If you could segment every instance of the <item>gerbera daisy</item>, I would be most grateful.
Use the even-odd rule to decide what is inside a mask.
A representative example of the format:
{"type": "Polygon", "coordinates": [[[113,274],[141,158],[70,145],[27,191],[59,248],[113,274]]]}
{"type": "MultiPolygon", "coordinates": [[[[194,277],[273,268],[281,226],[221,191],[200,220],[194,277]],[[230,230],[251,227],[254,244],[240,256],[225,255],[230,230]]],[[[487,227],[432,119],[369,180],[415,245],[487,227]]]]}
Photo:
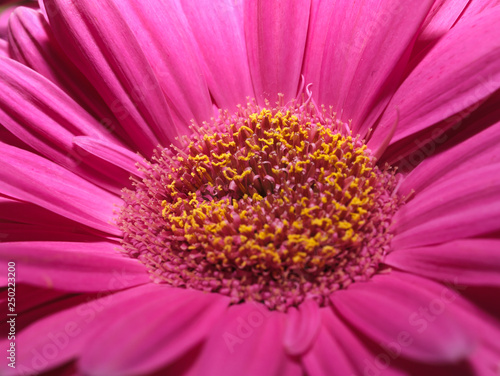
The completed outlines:
{"type": "Polygon", "coordinates": [[[493,2],[436,0],[355,2],[339,1],[221,1],[43,0],[38,10],[19,7],[9,18],[8,37],[0,57],[0,207],[0,256],[5,270],[16,274],[15,292],[8,278],[2,296],[10,310],[1,347],[8,357],[1,364],[1,374],[122,375],[447,375],[497,375],[500,357],[498,313],[500,202],[499,148],[500,8],[493,2]]]}

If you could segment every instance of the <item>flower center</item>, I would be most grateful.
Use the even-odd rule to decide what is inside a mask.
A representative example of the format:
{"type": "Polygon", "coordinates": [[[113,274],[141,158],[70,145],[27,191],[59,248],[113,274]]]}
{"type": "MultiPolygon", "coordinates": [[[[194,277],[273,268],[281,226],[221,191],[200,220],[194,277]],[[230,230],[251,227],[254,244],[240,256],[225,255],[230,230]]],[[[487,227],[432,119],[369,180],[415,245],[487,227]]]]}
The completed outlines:
{"type": "Polygon", "coordinates": [[[123,246],[131,257],[136,257],[148,267],[156,282],[229,295],[234,303],[251,300],[263,302],[271,309],[284,310],[312,297],[324,305],[329,294],[354,282],[367,279],[376,272],[383,257],[389,250],[391,236],[389,230],[392,216],[402,202],[394,193],[397,180],[391,170],[379,168],[363,141],[351,135],[348,126],[336,119],[334,114],[305,104],[267,109],[250,104],[231,116],[226,112],[210,124],[194,127],[192,136],[183,138],[183,148],[168,148],[158,151],[144,171],[145,179],[136,183],[135,191],[124,191],[125,205],[118,222],[124,233],[123,246]]]}

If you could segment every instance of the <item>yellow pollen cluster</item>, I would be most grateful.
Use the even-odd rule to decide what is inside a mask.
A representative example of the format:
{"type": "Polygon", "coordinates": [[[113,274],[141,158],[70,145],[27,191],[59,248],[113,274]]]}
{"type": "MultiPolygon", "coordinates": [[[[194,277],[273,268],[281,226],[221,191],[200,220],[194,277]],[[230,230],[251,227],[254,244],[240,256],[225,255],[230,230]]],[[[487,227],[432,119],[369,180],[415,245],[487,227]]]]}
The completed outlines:
{"type": "Polygon", "coordinates": [[[265,303],[270,309],[283,310],[299,305],[304,299],[315,299],[323,306],[333,291],[344,288],[353,282],[368,279],[376,272],[383,257],[389,251],[391,235],[389,229],[393,215],[402,201],[394,193],[397,180],[392,170],[379,168],[361,139],[350,134],[349,126],[336,118],[334,113],[318,109],[310,103],[303,102],[274,108],[261,108],[252,103],[233,114],[223,112],[209,124],[193,125],[193,134],[180,140],[183,146],[160,149],[142,172],[145,178],[124,194],[125,205],[118,221],[124,234],[123,247],[130,256],[138,259],[147,266],[155,282],[222,294],[230,297],[233,303],[253,300],[265,303]]]}
{"type": "Polygon", "coordinates": [[[305,123],[290,111],[273,113],[266,108],[259,113],[251,114],[246,125],[232,123],[226,132],[208,133],[189,143],[187,156],[177,158],[181,165],[172,167],[172,175],[190,175],[191,181],[187,186],[180,180],[173,180],[166,188],[171,200],[163,200],[163,217],[174,235],[184,239],[188,250],[206,250],[206,257],[212,263],[227,267],[250,268],[282,272],[291,268],[322,267],[342,250],[359,244],[364,236],[359,231],[365,224],[369,213],[374,204],[372,181],[376,176],[373,171],[373,163],[361,142],[321,124],[305,123]],[[212,193],[208,197],[199,190],[205,186],[212,187],[212,193]]]}

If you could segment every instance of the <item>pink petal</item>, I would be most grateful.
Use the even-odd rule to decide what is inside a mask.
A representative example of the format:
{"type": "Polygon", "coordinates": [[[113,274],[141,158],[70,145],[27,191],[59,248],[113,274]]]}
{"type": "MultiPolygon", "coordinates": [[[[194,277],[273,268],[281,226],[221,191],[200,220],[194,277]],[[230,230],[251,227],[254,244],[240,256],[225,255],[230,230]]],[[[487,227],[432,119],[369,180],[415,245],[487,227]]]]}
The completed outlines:
{"type": "MultiPolygon", "coordinates": [[[[102,240],[102,238],[87,234],[83,234],[77,230],[77,226],[71,227],[45,225],[37,225],[18,223],[10,223],[0,222],[0,242],[37,241],[58,241],[81,242],[89,242],[102,240]]],[[[5,205],[1,205],[2,208],[5,205]]]]}
{"type": "Polygon", "coordinates": [[[329,308],[321,309],[323,321],[323,325],[313,346],[302,358],[302,362],[308,375],[313,376],[342,375],[354,375],[356,371],[355,364],[351,363],[346,353],[357,354],[362,358],[368,351],[357,341],[358,348],[344,348],[335,337],[342,337],[342,329],[346,332],[345,324],[341,323],[333,314],[329,308]]]}
{"type": "Polygon", "coordinates": [[[464,11],[461,15],[459,21],[458,19],[458,24],[463,22],[467,22],[471,19],[482,13],[486,13],[490,11],[499,5],[500,5],[500,0],[484,0],[480,1],[476,0],[470,0],[468,5],[464,11]]]}
{"type": "Polygon", "coordinates": [[[15,6],[11,6],[1,10],[0,13],[0,39],[6,39],[8,36],[8,21],[10,16],[15,9],[15,6]]]}
{"type": "Polygon", "coordinates": [[[361,2],[331,1],[317,1],[313,3],[312,16],[304,65],[305,82],[312,83],[312,90],[316,97],[318,104],[331,105],[344,121],[352,119],[355,132],[366,131],[378,117],[390,98],[390,93],[399,82],[411,47],[417,32],[433,1],[415,1],[403,2],[395,0],[386,1],[378,0],[367,6],[361,2]]]}
{"type": "Polygon", "coordinates": [[[212,97],[219,108],[232,110],[236,110],[237,104],[243,104],[248,96],[255,97],[253,90],[248,63],[244,37],[243,22],[243,2],[230,0],[224,0],[216,2],[210,0],[190,1],[183,0],[182,5],[183,9],[204,60],[204,71],[212,97]]]}
{"type": "Polygon", "coordinates": [[[119,142],[93,118],[64,92],[52,83],[32,70],[12,60],[0,58],[0,122],[12,133],[34,149],[53,161],[104,188],[119,194],[122,185],[113,184],[104,176],[82,164],[83,156],[73,148],[73,137],[83,135],[90,136],[110,143],[119,142]]]}
{"type": "Polygon", "coordinates": [[[468,0],[436,0],[434,3],[422,27],[422,30],[418,38],[417,43],[428,42],[441,37],[451,29],[470,1],[468,0]]]}
{"type": "Polygon", "coordinates": [[[128,25],[116,4],[108,1],[99,3],[92,1],[75,2],[71,0],[46,0],[44,4],[54,35],[67,54],[98,91],[128,134],[145,154],[149,155],[158,144],[169,145],[177,134],[164,94],[152,67],[130,27],[141,27],[137,25],[128,25]],[[107,22],[100,22],[104,18],[107,22]]]}
{"type": "Polygon", "coordinates": [[[256,0],[245,1],[244,16],[245,36],[251,75],[256,98],[259,104],[264,105],[266,98],[272,104],[278,100],[278,93],[284,94],[284,102],[296,97],[299,83],[309,18],[310,6],[310,0],[297,2],[256,0]]]}
{"type": "Polygon", "coordinates": [[[415,134],[410,135],[401,140],[396,142],[388,147],[381,160],[380,164],[388,163],[397,166],[402,173],[407,173],[411,171],[422,162],[428,158],[431,158],[468,140],[498,122],[500,118],[500,91],[497,91],[487,98],[432,126],[424,129],[415,134]]]}
{"type": "Polygon", "coordinates": [[[401,86],[390,102],[368,145],[376,149],[388,135],[398,116],[399,120],[392,143],[418,132],[465,109],[472,105],[481,101],[498,89],[500,82],[500,71],[497,63],[500,58],[500,29],[496,27],[500,14],[500,9],[495,9],[454,27],[443,37],[415,69],[401,86]]]}
{"type": "MultiPolygon", "coordinates": [[[[7,267],[7,263],[15,258],[17,275],[17,282],[23,282],[42,287],[54,288],[65,291],[83,292],[98,291],[112,291],[126,288],[149,282],[149,277],[144,266],[137,261],[128,257],[117,250],[118,245],[104,242],[84,243],[58,241],[54,242],[6,242],[0,243],[0,263],[7,267]]],[[[2,285],[7,286],[6,279],[2,285]]]]}
{"type": "Polygon", "coordinates": [[[392,239],[392,246],[396,249],[415,247],[424,245],[441,243],[457,239],[471,237],[495,231],[500,228],[500,203],[498,199],[500,192],[500,176],[498,172],[500,168],[500,163],[475,168],[463,173],[459,173],[433,185],[421,192],[412,200],[401,208],[394,217],[394,228],[397,235],[392,239]]]}
{"type": "MultiPolygon", "coordinates": [[[[101,316],[106,310],[123,301],[133,301],[144,294],[146,286],[141,286],[113,294],[106,293],[99,298],[94,300],[89,299],[85,300],[85,296],[79,296],[69,299],[63,304],[68,305],[73,301],[73,306],[59,311],[56,307],[52,307],[47,317],[35,321],[29,326],[16,335],[16,370],[6,366],[6,361],[0,364],[2,375],[25,374],[38,373],[52,369],[80,356],[83,352],[91,346],[87,339],[92,336],[101,316]]],[[[0,343],[0,348],[5,348],[6,341],[0,343]]]]}
{"type": "Polygon", "coordinates": [[[410,61],[405,69],[405,74],[409,74],[422,60],[428,53],[431,48],[452,28],[470,1],[468,0],[436,0],[433,5],[422,26],[420,34],[419,34],[414,47],[411,53],[410,61]]]}
{"type": "Polygon", "coordinates": [[[1,56],[5,57],[9,57],[9,48],[8,43],[6,40],[2,39],[0,39],[0,58],[1,56]]]}
{"type": "Polygon", "coordinates": [[[500,252],[500,239],[464,239],[439,245],[394,251],[385,258],[384,263],[408,272],[443,281],[456,279],[460,283],[470,285],[487,285],[500,286],[500,252]]]}
{"type": "Polygon", "coordinates": [[[103,313],[94,337],[89,340],[92,344],[83,355],[80,360],[81,369],[87,374],[118,375],[132,375],[145,374],[174,361],[204,339],[214,323],[227,308],[229,302],[227,298],[214,294],[208,294],[198,291],[174,288],[163,285],[151,285],[142,289],[144,294],[135,299],[118,304],[103,313]],[[122,316],[122,312],[127,312],[127,316],[122,316]],[[122,339],[126,332],[126,341],[122,339]]]}
{"type": "MultiPolygon", "coordinates": [[[[166,3],[150,2],[143,2],[139,5],[135,0],[113,0],[114,5],[132,31],[150,64],[171,108],[175,123],[182,132],[190,133],[188,127],[193,119],[200,124],[204,121],[209,120],[212,115],[212,104],[201,66],[202,60],[188,23],[179,2],[175,1],[166,3]]],[[[92,7],[85,6],[86,11],[92,7]]],[[[198,8],[203,5],[197,3],[198,8]]],[[[97,6],[96,12],[100,12],[97,6]]],[[[212,25],[218,22],[212,21],[212,25]]]]}
{"type": "MultiPolygon", "coordinates": [[[[450,178],[450,175],[456,175],[476,168],[476,167],[500,162],[500,121],[485,130],[467,139],[448,150],[436,155],[432,155],[438,142],[426,146],[425,152],[432,156],[426,159],[411,172],[405,179],[399,188],[399,192],[403,195],[407,195],[412,191],[419,192],[436,183],[450,178]]],[[[480,124],[472,124],[476,127],[480,124]]]]}
{"type": "Polygon", "coordinates": [[[275,376],[282,375],[285,367],[298,368],[291,365],[292,359],[286,357],[282,342],[285,318],[284,314],[268,311],[266,307],[260,304],[245,303],[239,305],[231,306],[214,326],[209,336],[195,367],[199,374],[206,376],[226,376],[239,374],[243,369],[247,375],[275,376]]]}
{"type": "Polygon", "coordinates": [[[0,152],[2,156],[0,160],[0,180],[4,183],[0,187],[0,193],[19,200],[30,202],[87,226],[114,235],[120,235],[120,231],[113,225],[109,223],[113,218],[116,208],[121,206],[122,202],[119,198],[101,189],[61,167],[39,156],[11,146],[0,143],[0,152]]]}
{"type": "Polygon", "coordinates": [[[368,283],[353,284],[349,289],[335,292],[331,297],[332,302],[342,317],[360,331],[370,337],[377,343],[387,347],[392,343],[399,343],[401,355],[413,359],[426,362],[455,362],[467,356],[473,349],[472,339],[468,332],[464,332],[463,328],[453,315],[451,307],[447,310],[435,307],[440,301],[440,296],[425,289],[426,280],[422,280],[421,289],[417,289],[411,284],[390,275],[377,275],[368,283]],[[432,315],[424,316],[429,309],[432,315]]]}
{"type": "Polygon", "coordinates": [[[125,186],[131,174],[137,177],[142,177],[142,173],[138,169],[139,166],[145,167],[144,159],[127,149],[118,145],[103,141],[92,137],[80,136],[73,138],[73,142],[81,152],[80,154],[87,154],[87,158],[85,158],[85,162],[97,170],[120,182],[125,186]]]}
{"type": "MultiPolygon", "coordinates": [[[[318,339],[311,350],[304,356],[302,360],[308,375],[313,376],[348,375],[373,375],[378,374],[386,376],[401,376],[406,374],[393,367],[387,367],[385,364],[387,354],[382,351],[375,353],[368,349],[368,341],[346,325],[346,323],[339,319],[330,307],[326,307],[321,310],[323,324],[318,339]]],[[[394,358],[390,357],[389,363],[393,362],[394,358]]]]}
{"type": "Polygon", "coordinates": [[[122,130],[117,127],[116,120],[107,106],[103,103],[102,99],[85,77],[72,63],[57,44],[48,25],[40,12],[20,6],[13,14],[9,23],[9,39],[12,58],[29,67],[47,78],[59,86],[96,118],[100,121],[101,128],[105,128],[109,131],[121,132],[119,136],[123,136],[122,130]]]}
{"type": "Polygon", "coordinates": [[[0,220],[5,221],[10,221],[28,224],[34,224],[39,226],[48,225],[56,227],[62,231],[73,232],[84,232],[84,226],[43,208],[28,202],[24,202],[0,196],[0,220]]]}
{"type": "MultiPolygon", "coordinates": [[[[473,290],[473,287],[460,283],[458,277],[454,277],[443,284],[434,282],[412,274],[393,271],[391,275],[397,280],[404,284],[408,284],[412,286],[416,289],[425,292],[429,292],[439,297],[428,304],[428,312],[418,311],[427,317],[430,330],[433,326],[432,316],[449,313],[457,320],[462,323],[464,333],[469,333],[474,335],[472,342],[476,342],[473,355],[479,351],[486,349],[493,350],[497,355],[500,351],[500,345],[497,340],[500,336],[500,328],[498,318],[492,315],[492,312],[485,311],[476,304],[475,293],[479,290],[473,290]],[[440,300],[443,304],[439,303],[440,300]]],[[[419,325],[424,325],[421,321],[419,325]]]]}
{"type": "Polygon", "coordinates": [[[319,306],[315,300],[307,300],[297,308],[293,308],[287,311],[287,317],[284,335],[284,344],[286,352],[293,356],[300,355],[309,349],[317,336],[321,326],[321,319],[319,306]]]}

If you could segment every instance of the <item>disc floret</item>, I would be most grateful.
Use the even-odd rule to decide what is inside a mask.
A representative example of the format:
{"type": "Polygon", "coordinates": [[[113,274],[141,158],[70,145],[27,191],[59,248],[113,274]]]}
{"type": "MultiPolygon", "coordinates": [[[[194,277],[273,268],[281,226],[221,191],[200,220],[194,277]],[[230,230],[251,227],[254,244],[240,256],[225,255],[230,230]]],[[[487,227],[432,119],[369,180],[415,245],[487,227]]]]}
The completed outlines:
{"type": "Polygon", "coordinates": [[[139,258],[149,269],[157,282],[229,295],[234,303],[251,300],[264,302],[269,308],[283,310],[301,303],[304,299],[314,298],[322,305],[329,294],[358,280],[365,280],[375,273],[382,258],[389,251],[391,218],[401,202],[393,192],[396,186],[394,172],[380,168],[361,139],[350,134],[349,127],[324,110],[320,113],[314,106],[265,108],[249,105],[234,115],[223,113],[218,120],[193,129],[192,137],[183,139],[184,147],[159,150],[145,171],[146,179],[136,183],[136,190],[125,192],[126,206],[119,219],[125,234],[124,247],[131,256],[139,258]]]}

